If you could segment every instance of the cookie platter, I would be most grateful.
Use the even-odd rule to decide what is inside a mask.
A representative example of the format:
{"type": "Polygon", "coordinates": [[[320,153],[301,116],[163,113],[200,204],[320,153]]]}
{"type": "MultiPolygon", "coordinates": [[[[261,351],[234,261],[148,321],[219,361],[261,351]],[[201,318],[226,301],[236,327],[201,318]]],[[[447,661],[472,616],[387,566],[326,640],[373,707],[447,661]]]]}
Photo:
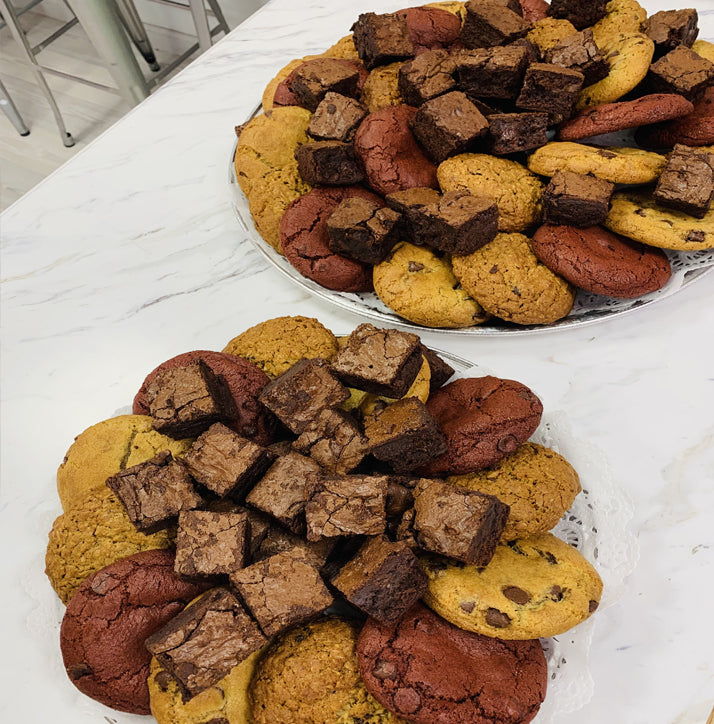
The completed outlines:
{"type": "Polygon", "coordinates": [[[310,293],[342,308],[380,322],[463,335],[526,334],[585,325],[627,313],[671,296],[711,270],[713,263],[714,216],[705,197],[695,212],[684,197],[668,198],[668,174],[695,178],[697,163],[709,164],[707,189],[714,183],[710,148],[679,147],[670,159],[666,154],[676,143],[703,146],[714,141],[710,127],[714,93],[714,72],[713,15],[707,12],[675,11],[651,17],[635,0],[596,2],[592,8],[559,0],[553,14],[545,2],[498,1],[502,11],[483,10],[477,3],[434,3],[386,15],[361,14],[353,32],[321,54],[293,60],[267,85],[261,105],[237,130],[229,175],[234,210],[249,239],[274,268],[310,293]],[[702,65],[700,85],[687,88],[680,62],[702,65]],[[682,140],[679,125],[705,127],[706,140],[682,140]],[[468,116],[468,125],[450,127],[446,118],[468,116]],[[375,39],[382,33],[392,39],[381,47],[375,39]],[[493,91],[500,81],[507,84],[507,92],[493,91]]]}

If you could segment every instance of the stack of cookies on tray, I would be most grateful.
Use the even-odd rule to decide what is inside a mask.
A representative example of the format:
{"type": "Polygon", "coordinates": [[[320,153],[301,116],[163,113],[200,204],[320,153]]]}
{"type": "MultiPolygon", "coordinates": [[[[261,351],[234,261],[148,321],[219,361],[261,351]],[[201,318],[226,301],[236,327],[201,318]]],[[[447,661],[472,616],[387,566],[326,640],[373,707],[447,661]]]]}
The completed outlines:
{"type": "Polygon", "coordinates": [[[117,710],[153,714],[161,724],[396,723],[523,723],[533,720],[546,694],[547,664],[539,638],[561,634],[592,615],[600,600],[603,585],[596,571],[575,549],[549,533],[581,490],[577,473],[561,455],[528,440],[540,423],[543,404],[529,388],[519,382],[488,376],[450,380],[455,370],[414,334],[362,324],[339,340],[315,319],[283,316],[260,324],[230,341],[223,352],[191,351],[168,360],[149,373],[134,398],[133,413],[101,422],[77,436],[58,472],[58,488],[65,512],[54,522],[47,550],[46,572],[67,607],[59,637],[68,678],[85,694],[117,710]]]}
{"type": "Polygon", "coordinates": [[[671,277],[670,261],[663,249],[687,252],[714,248],[714,45],[698,38],[698,17],[695,9],[661,11],[651,16],[634,0],[552,0],[472,0],[438,3],[387,14],[362,13],[347,36],[323,54],[290,62],[267,87],[262,113],[237,129],[236,178],[247,199],[258,232],[302,275],[328,289],[343,292],[375,292],[388,307],[407,320],[429,327],[458,328],[473,326],[491,318],[521,325],[549,324],[570,314],[577,290],[627,300],[661,289],[671,277]],[[616,142],[601,135],[626,131],[616,142]]]}

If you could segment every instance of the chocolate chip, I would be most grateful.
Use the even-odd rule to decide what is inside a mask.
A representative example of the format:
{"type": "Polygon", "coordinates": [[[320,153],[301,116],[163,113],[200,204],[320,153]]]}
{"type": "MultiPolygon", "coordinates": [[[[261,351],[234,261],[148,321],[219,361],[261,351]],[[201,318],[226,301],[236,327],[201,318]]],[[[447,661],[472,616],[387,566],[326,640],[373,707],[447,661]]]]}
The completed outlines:
{"type": "Polygon", "coordinates": [[[699,230],[691,230],[686,237],[686,241],[695,242],[703,242],[705,239],[705,235],[703,231],[699,230]]]}
{"type": "Polygon", "coordinates": [[[395,663],[378,658],[372,671],[372,675],[377,679],[381,681],[386,679],[395,680],[397,673],[397,668],[395,663]]]}
{"type": "Polygon", "coordinates": [[[470,601],[466,601],[459,604],[461,609],[465,612],[469,614],[472,612],[475,607],[475,602],[470,601]]]}
{"type": "Polygon", "coordinates": [[[511,618],[505,613],[494,608],[489,608],[486,613],[485,619],[487,624],[496,628],[505,628],[509,626],[511,622],[511,618]]]}
{"type": "Polygon", "coordinates": [[[73,680],[79,679],[84,676],[88,675],[92,673],[92,668],[88,664],[84,663],[80,663],[71,666],[67,669],[69,677],[73,680]]]}
{"type": "Polygon", "coordinates": [[[398,690],[394,697],[394,704],[398,711],[407,714],[413,714],[421,707],[421,699],[417,691],[412,688],[404,688],[398,690]]]}
{"type": "Polygon", "coordinates": [[[518,442],[517,438],[513,435],[508,435],[498,440],[497,446],[498,450],[504,453],[510,453],[516,450],[518,446],[518,442]]]}
{"type": "Polygon", "coordinates": [[[408,271],[411,272],[415,272],[420,271],[424,269],[424,265],[417,262],[411,261],[410,260],[408,267],[408,271]]]}
{"type": "Polygon", "coordinates": [[[530,601],[533,597],[521,588],[514,586],[503,587],[502,591],[503,595],[508,599],[520,605],[524,605],[530,601]]]}
{"type": "Polygon", "coordinates": [[[557,601],[561,601],[563,598],[563,590],[559,585],[555,585],[551,587],[549,594],[552,600],[557,601]]]}
{"type": "Polygon", "coordinates": [[[513,292],[516,296],[521,297],[521,293],[518,287],[515,286],[511,288],[513,292]]]}
{"type": "Polygon", "coordinates": [[[490,273],[493,274],[497,273],[499,268],[498,265],[492,265],[494,266],[490,269],[490,273]]]}
{"type": "Polygon", "coordinates": [[[215,717],[210,720],[210,721],[204,723],[207,724],[230,724],[229,720],[225,718],[221,717],[215,717]]]}
{"type": "Polygon", "coordinates": [[[592,613],[598,608],[599,604],[599,602],[595,600],[590,600],[589,605],[589,612],[592,613]]]}
{"type": "Polygon", "coordinates": [[[637,215],[642,217],[646,217],[646,211],[645,213],[644,209],[638,208],[640,209],[636,209],[634,213],[637,215]]]}
{"type": "Polygon", "coordinates": [[[167,692],[172,678],[166,671],[162,670],[156,674],[155,678],[155,682],[163,692],[167,692]]]}
{"type": "Polygon", "coordinates": [[[555,556],[551,553],[547,551],[543,551],[536,549],[537,553],[543,558],[551,565],[556,565],[558,562],[555,556]]]}

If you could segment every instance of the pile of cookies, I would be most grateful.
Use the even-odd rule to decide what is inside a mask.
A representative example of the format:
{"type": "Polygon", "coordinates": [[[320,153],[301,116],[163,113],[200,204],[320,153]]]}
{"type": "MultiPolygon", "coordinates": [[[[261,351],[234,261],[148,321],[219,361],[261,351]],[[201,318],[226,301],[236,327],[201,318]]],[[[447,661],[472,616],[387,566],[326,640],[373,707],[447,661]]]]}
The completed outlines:
{"type": "Polygon", "coordinates": [[[698,39],[697,10],[661,11],[650,17],[635,0],[552,0],[471,0],[436,3],[388,14],[362,13],[347,36],[321,55],[291,61],[265,89],[262,113],[239,128],[234,170],[259,234],[303,276],[338,292],[374,292],[393,312],[414,323],[435,328],[464,328],[491,319],[521,325],[551,324],[571,313],[577,290],[622,299],[636,298],[664,287],[672,274],[666,250],[693,251],[714,248],[714,45],[698,39]],[[630,135],[617,146],[598,146],[599,135],[623,131],[630,135]]]}
{"type": "Polygon", "coordinates": [[[315,319],[283,316],[260,324],[232,339],[222,351],[191,351],[168,360],[149,373],[135,396],[132,413],[98,423],[77,436],[58,471],[58,489],[64,509],[50,531],[45,572],[67,608],[60,631],[62,656],[70,680],[85,694],[117,710],[154,715],[161,724],[312,724],[483,723],[517,724],[532,721],[546,695],[547,665],[539,638],[559,635],[589,617],[599,605],[603,585],[596,571],[575,549],[549,533],[581,491],[577,472],[557,452],[528,441],[540,423],[543,404],[522,383],[490,376],[450,380],[455,370],[414,334],[362,324],[347,337],[337,338],[315,319]]]}

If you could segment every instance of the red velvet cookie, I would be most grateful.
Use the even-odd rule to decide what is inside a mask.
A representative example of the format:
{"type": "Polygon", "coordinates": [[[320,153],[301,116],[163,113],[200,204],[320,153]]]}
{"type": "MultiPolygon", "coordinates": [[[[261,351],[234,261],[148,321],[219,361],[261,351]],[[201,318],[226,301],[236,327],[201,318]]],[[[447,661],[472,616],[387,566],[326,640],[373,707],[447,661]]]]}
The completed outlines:
{"type": "Polygon", "coordinates": [[[545,697],[547,682],[547,663],[539,640],[504,641],[465,631],[450,624],[418,603],[396,623],[385,625],[369,618],[358,639],[357,651],[361,676],[367,689],[383,706],[417,724],[494,724],[527,724],[535,717],[545,697]]]}
{"type": "Polygon", "coordinates": [[[436,176],[436,166],[426,156],[417,142],[409,126],[409,122],[417,113],[416,109],[405,105],[397,105],[384,108],[368,115],[357,130],[355,141],[355,151],[365,170],[369,186],[378,193],[384,195],[414,187],[422,187],[439,188],[436,176]]]}
{"type": "Polygon", "coordinates": [[[417,55],[428,50],[454,47],[454,43],[458,43],[461,30],[461,21],[459,16],[442,9],[430,7],[413,7],[398,11],[394,14],[405,18],[408,34],[417,55]]]}
{"type": "Polygon", "coordinates": [[[139,714],[150,714],[147,680],[151,657],[144,644],[147,637],[162,627],[208,586],[181,581],[174,572],[174,552],[165,550],[152,550],[138,553],[108,566],[89,576],[80,586],[68,604],[61,626],[60,643],[64,664],[70,679],[78,689],[88,696],[114,709],[139,714]]]}
{"type": "Polygon", "coordinates": [[[665,253],[660,249],[643,245],[617,235],[598,226],[579,228],[569,226],[543,225],[536,232],[532,241],[532,248],[538,259],[550,269],[576,286],[589,292],[617,298],[635,298],[659,289],[666,284],[671,275],[670,263],[665,253]]]}
{"type": "Polygon", "coordinates": [[[344,292],[363,292],[372,290],[372,267],[337,254],[328,247],[327,219],[345,198],[358,197],[374,202],[381,207],[385,205],[382,199],[359,186],[323,187],[316,188],[294,201],[285,212],[281,220],[280,233],[282,248],[287,259],[301,274],[326,288],[344,292]]]}
{"type": "Polygon", "coordinates": [[[651,94],[635,100],[605,104],[583,111],[561,125],[558,132],[559,139],[563,141],[574,141],[598,135],[665,121],[685,116],[694,110],[694,105],[684,97],[676,94],[651,94]]]}
{"type": "Polygon", "coordinates": [[[202,360],[214,373],[224,379],[236,405],[238,412],[238,418],[230,422],[229,427],[239,434],[261,445],[267,445],[273,441],[277,423],[274,417],[258,401],[258,395],[270,379],[260,368],[242,357],[211,351],[201,351],[184,352],[164,362],[147,375],[133,402],[133,415],[150,415],[146,388],[159,371],[174,369],[185,366],[198,359],[202,360]]]}
{"type": "Polygon", "coordinates": [[[520,0],[520,3],[524,19],[530,22],[533,22],[544,19],[548,16],[549,4],[546,0],[520,0]]]}
{"type": "Polygon", "coordinates": [[[488,376],[457,380],[442,388],[429,398],[427,407],[447,440],[448,451],[418,470],[422,476],[462,474],[491,466],[513,451],[530,437],[539,425],[542,413],[542,403],[529,388],[519,382],[488,376]]]}

